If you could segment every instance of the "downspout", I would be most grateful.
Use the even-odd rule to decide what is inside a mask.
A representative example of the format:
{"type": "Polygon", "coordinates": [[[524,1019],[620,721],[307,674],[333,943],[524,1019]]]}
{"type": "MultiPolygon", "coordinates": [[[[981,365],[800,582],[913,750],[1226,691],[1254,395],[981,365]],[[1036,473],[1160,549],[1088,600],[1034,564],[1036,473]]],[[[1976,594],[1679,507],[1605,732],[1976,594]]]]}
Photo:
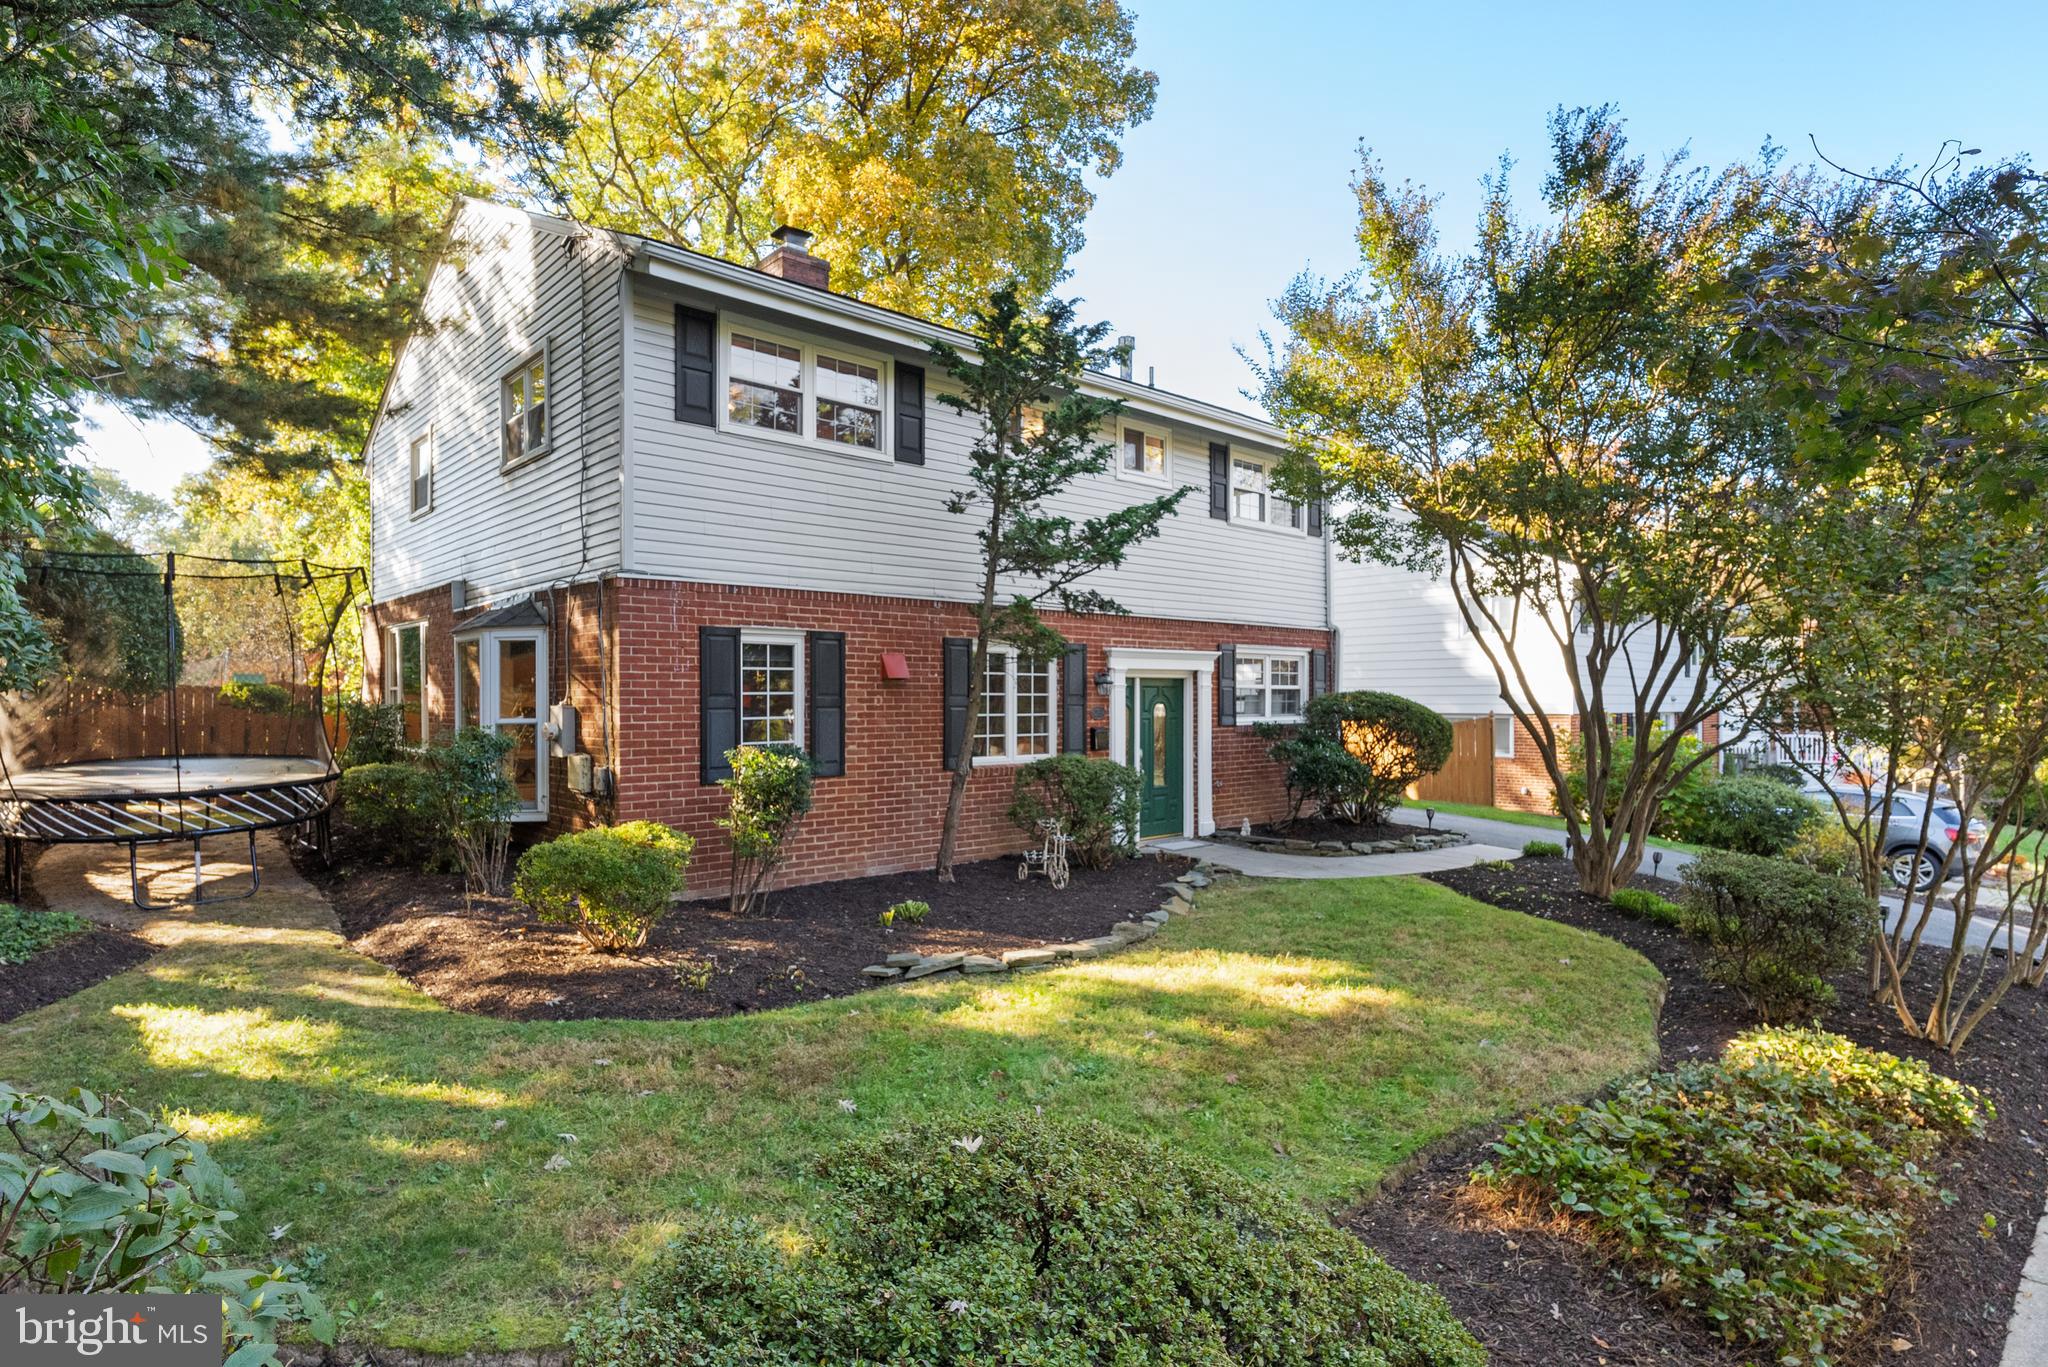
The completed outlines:
{"type": "Polygon", "coordinates": [[[1334,611],[1334,539],[1329,512],[1326,507],[1323,522],[1324,555],[1322,556],[1325,628],[1329,639],[1329,675],[1325,686],[1332,692],[1341,691],[1341,638],[1334,611]]]}

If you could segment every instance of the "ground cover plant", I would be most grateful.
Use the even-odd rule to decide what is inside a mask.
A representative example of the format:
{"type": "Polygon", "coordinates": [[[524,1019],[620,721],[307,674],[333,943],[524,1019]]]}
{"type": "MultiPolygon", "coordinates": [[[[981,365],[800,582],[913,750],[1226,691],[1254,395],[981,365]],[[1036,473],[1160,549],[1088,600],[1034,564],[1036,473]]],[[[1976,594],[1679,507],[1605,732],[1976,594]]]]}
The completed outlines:
{"type": "Polygon", "coordinates": [[[661,1367],[682,1360],[779,1364],[922,1364],[1162,1362],[1271,1367],[1374,1363],[1398,1367],[1482,1367],[1484,1354],[1434,1292],[1404,1276],[1317,1214],[1177,1149],[1100,1124],[1063,1124],[1015,1110],[973,1119],[943,1119],[848,1143],[818,1166],[826,1196],[809,1238],[795,1246],[754,1222],[713,1219],[670,1246],[651,1274],[617,1310],[599,1314],[578,1331],[584,1367],[661,1367]]]}
{"type": "Polygon", "coordinates": [[[23,908],[12,903],[0,902],[0,964],[17,965],[26,963],[41,951],[69,937],[90,930],[90,924],[78,916],[62,911],[37,911],[23,908]]]}
{"type": "MultiPolygon", "coordinates": [[[[498,1020],[449,1011],[344,944],[325,905],[268,876],[258,896],[180,919],[157,959],[0,1030],[0,1075],[47,1089],[60,1081],[152,1097],[241,1177],[250,1228],[288,1227],[272,1254],[318,1265],[331,1302],[386,1295],[359,1333],[377,1342],[444,1351],[558,1344],[575,1305],[630,1276],[707,1203],[775,1225],[800,1219],[816,1189],[807,1173],[833,1147],[928,1117],[935,1101],[1026,1109],[1160,1139],[1287,1198],[1327,1207],[1353,1201],[1425,1146],[1459,1130],[1582,1093],[1648,1063],[1657,983],[1646,962],[1617,945],[1401,879],[1216,886],[1147,944],[1117,956],[1015,978],[913,984],[772,1011],[685,1022],[498,1020]]],[[[860,917],[872,935],[877,898],[860,917]]]]}
{"type": "Polygon", "coordinates": [[[1832,1351],[1871,1320],[1903,1256],[1916,1212],[1940,1195],[1933,1162],[1950,1144],[1980,1134],[1988,1115],[1978,1093],[1925,1067],[1822,1032],[1766,1029],[1736,1039],[1718,1062],[1694,1064],[1629,1082],[1601,1101],[1538,1112],[1508,1128],[1474,1182],[1559,1215],[1643,1280],[1706,1320],[1728,1341],[1755,1346],[1786,1367],[1828,1363],[1832,1351]]]}

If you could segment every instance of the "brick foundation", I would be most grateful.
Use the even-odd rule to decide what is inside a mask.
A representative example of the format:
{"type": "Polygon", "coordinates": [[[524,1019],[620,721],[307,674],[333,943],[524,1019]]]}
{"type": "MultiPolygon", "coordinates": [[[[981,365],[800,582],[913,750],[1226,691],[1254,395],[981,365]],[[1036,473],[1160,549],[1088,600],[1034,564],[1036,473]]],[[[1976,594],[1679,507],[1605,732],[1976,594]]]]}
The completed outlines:
{"type": "MultiPolygon", "coordinates": [[[[656,819],[691,834],[698,841],[690,879],[698,891],[722,887],[730,861],[716,818],[726,809],[723,790],[700,782],[697,628],[707,625],[838,631],[846,634],[846,773],[817,781],[815,800],[777,881],[792,884],[923,868],[934,858],[950,775],[943,769],[942,640],[972,634],[972,615],[964,605],[908,599],[624,579],[557,592],[549,636],[550,698],[579,706],[582,747],[617,770],[616,794],[605,804],[568,793],[562,760],[550,763],[549,830],[597,822],[656,819]],[[598,704],[599,650],[608,641],[613,689],[613,748],[606,753],[598,704]],[[879,660],[884,651],[902,652],[909,664],[909,680],[885,682],[879,660]]],[[[1327,648],[1327,633],[1239,624],[1051,614],[1047,618],[1064,637],[1087,645],[1090,678],[1107,667],[1109,647],[1214,651],[1220,643],[1327,648]]],[[[1196,773],[1201,749],[1210,748],[1214,819],[1222,828],[1285,814],[1283,774],[1250,728],[1213,726],[1185,761],[1196,773]]],[[[438,735],[452,727],[453,614],[444,589],[374,607],[367,678],[381,680],[381,627],[415,619],[428,623],[426,703],[430,729],[438,735]]],[[[1006,820],[1015,769],[988,765],[972,775],[960,834],[959,857],[966,861],[1015,852],[1024,839],[1006,820]]],[[[1089,725],[1107,730],[1110,702],[1089,686],[1089,725]]]]}

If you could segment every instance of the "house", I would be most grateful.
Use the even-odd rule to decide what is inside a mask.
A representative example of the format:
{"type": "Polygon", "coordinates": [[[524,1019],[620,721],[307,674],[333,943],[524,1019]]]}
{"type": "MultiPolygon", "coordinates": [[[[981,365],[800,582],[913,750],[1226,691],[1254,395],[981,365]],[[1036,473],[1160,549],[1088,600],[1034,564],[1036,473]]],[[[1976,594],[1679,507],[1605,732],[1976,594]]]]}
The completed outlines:
{"type": "Polygon", "coordinates": [[[738,743],[795,743],[816,761],[816,799],[783,875],[797,882],[917,868],[933,860],[952,755],[970,746],[974,769],[960,844],[964,859],[1015,851],[1023,840],[1005,819],[1018,763],[1061,752],[1132,760],[1145,778],[1143,836],[1190,836],[1283,814],[1283,781],[1251,724],[1293,717],[1329,680],[1329,602],[1320,512],[1281,500],[1265,483],[1285,444],[1277,429],[1232,410],[1104,373],[1087,385],[1128,405],[1112,431],[1116,469],[1063,493],[1055,507],[1080,516],[1194,486],[1161,535],[1088,582],[1128,608],[1130,616],[1048,616],[1070,645],[1056,661],[995,654],[982,716],[965,717],[971,612],[980,574],[974,519],[947,512],[948,493],[966,485],[971,424],[936,400],[945,378],[930,368],[928,345],[939,337],[972,349],[965,334],[831,292],[828,265],[791,229],[755,268],[534,213],[467,199],[426,289],[419,324],[399,353],[366,448],[373,525],[368,687],[402,704],[413,741],[472,725],[512,732],[521,824],[533,831],[648,818],[696,836],[698,887],[723,880],[724,752],[738,743]]]}
{"type": "MultiPolygon", "coordinates": [[[[1555,811],[1555,787],[1538,753],[1533,735],[1502,698],[1499,679],[1482,643],[1467,624],[1448,581],[1402,567],[1347,559],[1331,545],[1332,618],[1337,641],[1337,673],[1346,689],[1386,690],[1420,702],[1455,722],[1456,740],[1453,758],[1441,773],[1417,786],[1416,796],[1546,813],[1555,811]]],[[[1562,654],[1541,622],[1523,622],[1516,629],[1517,655],[1529,692],[1558,735],[1576,735],[1579,729],[1578,708],[1562,654]]],[[[1645,680],[1652,676],[1650,631],[1632,633],[1625,656],[1610,672],[1610,690],[1620,689],[1622,702],[1635,696],[1632,669],[1645,680]]],[[[1672,708],[1679,707],[1694,678],[1689,659],[1673,667],[1672,708]]],[[[1696,728],[1704,743],[1717,742],[1722,719],[1715,714],[1696,728]]],[[[1614,733],[1627,734],[1634,724],[1633,714],[1616,714],[1614,733]]],[[[1495,619],[1513,620],[1512,603],[1494,604],[1495,619]]],[[[1667,726],[1676,724],[1676,713],[1665,710],[1656,720],[1667,726]]]]}

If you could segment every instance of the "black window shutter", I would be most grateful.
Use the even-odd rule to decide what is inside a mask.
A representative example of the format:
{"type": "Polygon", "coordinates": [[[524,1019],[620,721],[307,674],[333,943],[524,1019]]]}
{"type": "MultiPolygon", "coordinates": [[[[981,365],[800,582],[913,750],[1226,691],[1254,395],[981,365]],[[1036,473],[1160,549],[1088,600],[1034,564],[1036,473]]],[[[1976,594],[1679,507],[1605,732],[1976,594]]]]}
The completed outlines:
{"type": "Polygon", "coordinates": [[[1234,726],[1236,722],[1235,665],[1235,649],[1231,644],[1221,644],[1219,648],[1219,656],[1217,669],[1219,697],[1218,706],[1218,724],[1222,726],[1234,726]]]}
{"type": "Polygon", "coordinates": [[[1328,651],[1322,648],[1314,648],[1309,653],[1309,697],[1313,698],[1321,696],[1328,691],[1328,651]]]}
{"type": "Polygon", "coordinates": [[[1210,516],[1215,519],[1228,520],[1230,515],[1229,498],[1230,468],[1230,452],[1227,443],[1209,443],[1210,499],[1210,516]]]}
{"type": "Polygon", "coordinates": [[[841,632],[812,631],[807,634],[810,674],[807,727],[808,747],[816,777],[837,777],[845,774],[845,634],[841,632]]]}
{"type": "Polygon", "coordinates": [[[957,766],[967,734],[969,679],[972,661],[973,641],[965,638],[946,638],[943,643],[944,742],[943,753],[945,768],[950,772],[957,766]]]}
{"type": "Polygon", "coordinates": [[[1307,511],[1307,528],[1309,536],[1320,537],[1324,534],[1324,516],[1323,505],[1320,500],[1314,500],[1309,503],[1307,511]]]}
{"type": "Polygon", "coordinates": [[[1066,649],[1062,670],[1062,687],[1061,748],[1064,753],[1087,753],[1087,699],[1089,686],[1086,644],[1081,642],[1070,642],[1066,649]]]}
{"type": "Polygon", "coordinates": [[[733,774],[725,753],[740,744],[740,629],[727,627],[699,627],[700,763],[703,783],[712,784],[733,774]]]}
{"type": "Polygon", "coordinates": [[[925,461],[925,372],[922,367],[898,363],[896,368],[896,446],[894,457],[897,462],[922,465],[925,461]]]}
{"type": "Polygon", "coordinates": [[[678,304],[675,311],[675,419],[680,422],[709,426],[715,425],[716,360],[715,355],[716,315],[678,304]]]}

